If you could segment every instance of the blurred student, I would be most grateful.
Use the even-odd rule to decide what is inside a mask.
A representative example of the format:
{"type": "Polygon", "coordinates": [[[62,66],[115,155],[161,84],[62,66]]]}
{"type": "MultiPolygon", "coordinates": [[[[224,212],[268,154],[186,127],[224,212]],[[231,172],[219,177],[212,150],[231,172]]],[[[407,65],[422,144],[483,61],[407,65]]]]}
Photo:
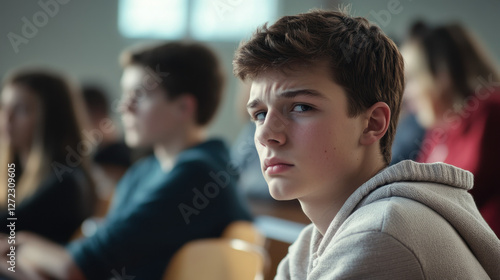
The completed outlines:
{"type": "Polygon", "coordinates": [[[107,96],[105,92],[101,87],[94,85],[84,85],[82,88],[82,93],[85,104],[86,110],[89,116],[90,126],[88,134],[95,139],[96,144],[95,151],[92,157],[92,171],[93,175],[96,180],[97,193],[100,200],[96,215],[99,216],[104,216],[108,208],[111,197],[117,184],[131,164],[131,150],[120,137],[118,127],[114,122],[110,113],[110,108],[107,96]]]}
{"type": "Polygon", "coordinates": [[[403,160],[416,160],[419,153],[421,144],[426,132],[424,128],[417,122],[416,115],[412,112],[407,112],[400,116],[400,121],[397,128],[392,149],[392,155],[391,165],[395,164],[403,160]]]}
{"type": "Polygon", "coordinates": [[[105,167],[120,167],[126,169],[131,165],[130,149],[121,139],[118,128],[113,122],[110,112],[110,107],[107,96],[101,87],[86,85],[82,89],[82,93],[90,120],[91,128],[100,132],[102,136],[100,138],[94,158],[95,162],[105,167]]]}
{"type": "Polygon", "coordinates": [[[247,109],[256,124],[255,141],[263,173],[272,196],[278,200],[298,200],[312,223],[304,229],[278,267],[276,279],[475,279],[499,278],[500,241],[482,218],[468,190],[472,187],[473,177],[470,172],[442,163],[424,164],[408,160],[391,166],[391,147],[396,127],[404,85],[404,60],[395,45],[380,29],[364,18],[351,16],[337,11],[315,10],[307,13],[282,17],[273,24],[259,28],[249,40],[241,44],[234,57],[234,71],[237,76],[252,83],[247,109]]]}
{"type": "Polygon", "coordinates": [[[428,130],[421,144],[421,149],[417,159],[421,162],[445,162],[472,172],[474,176],[474,188],[470,191],[483,217],[500,238],[500,177],[498,177],[498,159],[500,155],[500,77],[497,71],[491,64],[492,59],[488,58],[475,39],[459,24],[451,24],[430,28],[419,22],[413,26],[410,40],[405,44],[403,51],[408,67],[408,98],[415,107],[418,122],[428,130]]]}
{"type": "Polygon", "coordinates": [[[238,186],[243,192],[247,198],[254,199],[272,200],[265,180],[261,172],[260,163],[254,140],[255,128],[255,123],[251,120],[246,112],[246,105],[248,101],[250,90],[250,84],[246,83],[241,83],[241,88],[237,95],[236,108],[244,125],[233,145],[231,151],[231,155],[232,159],[239,171],[238,186]]]}
{"type": "MultiPolygon", "coordinates": [[[[403,94],[400,115],[398,116],[399,120],[391,150],[392,156],[390,166],[404,160],[416,160],[419,152],[421,143],[426,131],[418,122],[413,109],[406,97],[409,94],[403,94]]],[[[397,40],[392,39],[399,48],[401,48],[401,43],[397,40]]],[[[407,91],[407,87],[405,87],[405,92],[407,91]]]]}
{"type": "Polygon", "coordinates": [[[123,95],[122,112],[126,143],[132,147],[150,145],[154,147],[153,155],[133,165],[117,186],[112,204],[104,223],[92,237],[74,242],[65,248],[55,245],[35,236],[19,233],[20,246],[18,257],[27,261],[18,263],[20,269],[29,275],[33,272],[59,279],[105,279],[125,273],[138,279],[161,279],[171,257],[186,242],[200,238],[218,237],[229,223],[236,220],[249,220],[250,216],[235,188],[236,175],[230,164],[229,152],[223,141],[207,139],[207,127],[215,114],[222,97],[223,77],[218,61],[213,52],[201,45],[193,43],[172,42],[154,47],[125,53],[123,60],[124,70],[122,80],[123,95]],[[46,252],[43,258],[38,257],[42,251],[46,252]]]}
{"type": "MultiPolygon", "coordinates": [[[[2,210],[0,217],[4,222],[9,217],[15,217],[15,231],[30,231],[59,244],[67,243],[83,220],[93,213],[95,203],[94,184],[89,172],[87,157],[79,153],[82,142],[82,114],[78,114],[75,101],[78,97],[71,87],[60,75],[44,70],[21,69],[12,73],[3,81],[0,103],[0,125],[1,129],[0,150],[0,182],[0,206],[2,210]],[[8,178],[14,175],[14,188],[8,188],[8,178]],[[7,166],[12,166],[14,173],[8,174],[7,166]],[[7,209],[12,207],[14,216],[7,209]]],[[[1,232],[9,234],[11,229],[3,226],[1,232]]]]}

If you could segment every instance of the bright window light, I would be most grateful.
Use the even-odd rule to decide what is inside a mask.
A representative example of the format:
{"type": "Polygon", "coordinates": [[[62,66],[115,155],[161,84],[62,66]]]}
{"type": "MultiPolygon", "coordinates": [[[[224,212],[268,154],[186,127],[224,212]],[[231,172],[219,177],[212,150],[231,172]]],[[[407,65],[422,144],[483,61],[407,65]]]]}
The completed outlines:
{"type": "Polygon", "coordinates": [[[119,5],[119,10],[118,23],[121,34],[126,37],[137,38],[148,38],[177,39],[182,38],[185,34],[187,21],[188,5],[188,1],[184,0],[120,0],[119,5]]]}
{"type": "Polygon", "coordinates": [[[239,41],[244,38],[248,38],[256,28],[267,22],[273,22],[277,16],[279,0],[150,0],[120,0],[118,21],[120,33],[125,37],[138,38],[148,38],[174,40],[188,37],[202,41],[239,41]]]}
{"type": "Polygon", "coordinates": [[[245,0],[193,0],[193,7],[190,19],[190,32],[192,37],[197,40],[220,41],[238,41],[244,38],[248,38],[257,27],[262,25],[267,22],[272,22],[276,19],[278,7],[278,0],[255,0],[251,1],[245,0]]]}

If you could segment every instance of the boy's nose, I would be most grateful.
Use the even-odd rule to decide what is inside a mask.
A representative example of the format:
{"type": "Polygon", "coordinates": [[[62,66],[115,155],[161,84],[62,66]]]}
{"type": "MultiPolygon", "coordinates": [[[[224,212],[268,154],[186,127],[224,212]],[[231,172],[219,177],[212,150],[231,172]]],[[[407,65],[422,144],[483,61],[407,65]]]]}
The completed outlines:
{"type": "Polygon", "coordinates": [[[0,110],[0,114],[2,121],[6,126],[6,124],[10,124],[12,125],[15,121],[15,114],[13,109],[9,108],[2,108],[2,110],[0,110]]]}
{"type": "Polygon", "coordinates": [[[288,123],[287,120],[282,117],[271,114],[268,113],[264,122],[261,126],[258,126],[256,130],[255,137],[259,142],[262,146],[277,145],[282,145],[286,143],[286,127],[288,123]]]}
{"type": "Polygon", "coordinates": [[[118,111],[123,114],[124,113],[129,112],[133,112],[135,109],[135,104],[134,100],[131,99],[133,98],[125,98],[121,100],[120,101],[118,105],[118,111]]]}

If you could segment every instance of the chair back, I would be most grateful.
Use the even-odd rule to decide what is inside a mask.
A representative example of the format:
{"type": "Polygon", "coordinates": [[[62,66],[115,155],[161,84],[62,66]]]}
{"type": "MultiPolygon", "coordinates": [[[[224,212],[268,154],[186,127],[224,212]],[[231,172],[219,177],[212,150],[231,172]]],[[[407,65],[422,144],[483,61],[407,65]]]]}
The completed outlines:
{"type": "Polygon", "coordinates": [[[266,239],[253,223],[249,221],[234,221],[226,227],[222,234],[222,238],[233,239],[237,239],[245,241],[249,243],[264,247],[266,239]]]}
{"type": "Polygon", "coordinates": [[[266,256],[266,252],[260,247],[241,240],[217,238],[210,238],[191,241],[184,245],[174,256],[170,262],[162,280],[191,280],[195,279],[214,280],[262,280],[266,256]]]}

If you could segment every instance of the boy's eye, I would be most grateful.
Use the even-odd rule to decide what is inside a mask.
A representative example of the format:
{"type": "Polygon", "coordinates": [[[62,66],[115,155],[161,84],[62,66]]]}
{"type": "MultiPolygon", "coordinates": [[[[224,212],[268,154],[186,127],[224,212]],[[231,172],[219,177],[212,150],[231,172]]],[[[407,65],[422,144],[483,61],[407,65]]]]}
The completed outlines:
{"type": "Polygon", "coordinates": [[[255,114],[254,115],[254,120],[257,121],[261,121],[265,120],[266,112],[259,112],[255,114]]]}
{"type": "Polygon", "coordinates": [[[266,116],[266,112],[262,111],[260,111],[255,113],[251,114],[253,113],[250,114],[251,116],[252,121],[257,122],[262,122],[264,121],[266,116]]]}
{"type": "Polygon", "coordinates": [[[303,112],[308,111],[312,109],[312,107],[307,105],[301,104],[294,106],[292,111],[297,112],[303,112]]]}

